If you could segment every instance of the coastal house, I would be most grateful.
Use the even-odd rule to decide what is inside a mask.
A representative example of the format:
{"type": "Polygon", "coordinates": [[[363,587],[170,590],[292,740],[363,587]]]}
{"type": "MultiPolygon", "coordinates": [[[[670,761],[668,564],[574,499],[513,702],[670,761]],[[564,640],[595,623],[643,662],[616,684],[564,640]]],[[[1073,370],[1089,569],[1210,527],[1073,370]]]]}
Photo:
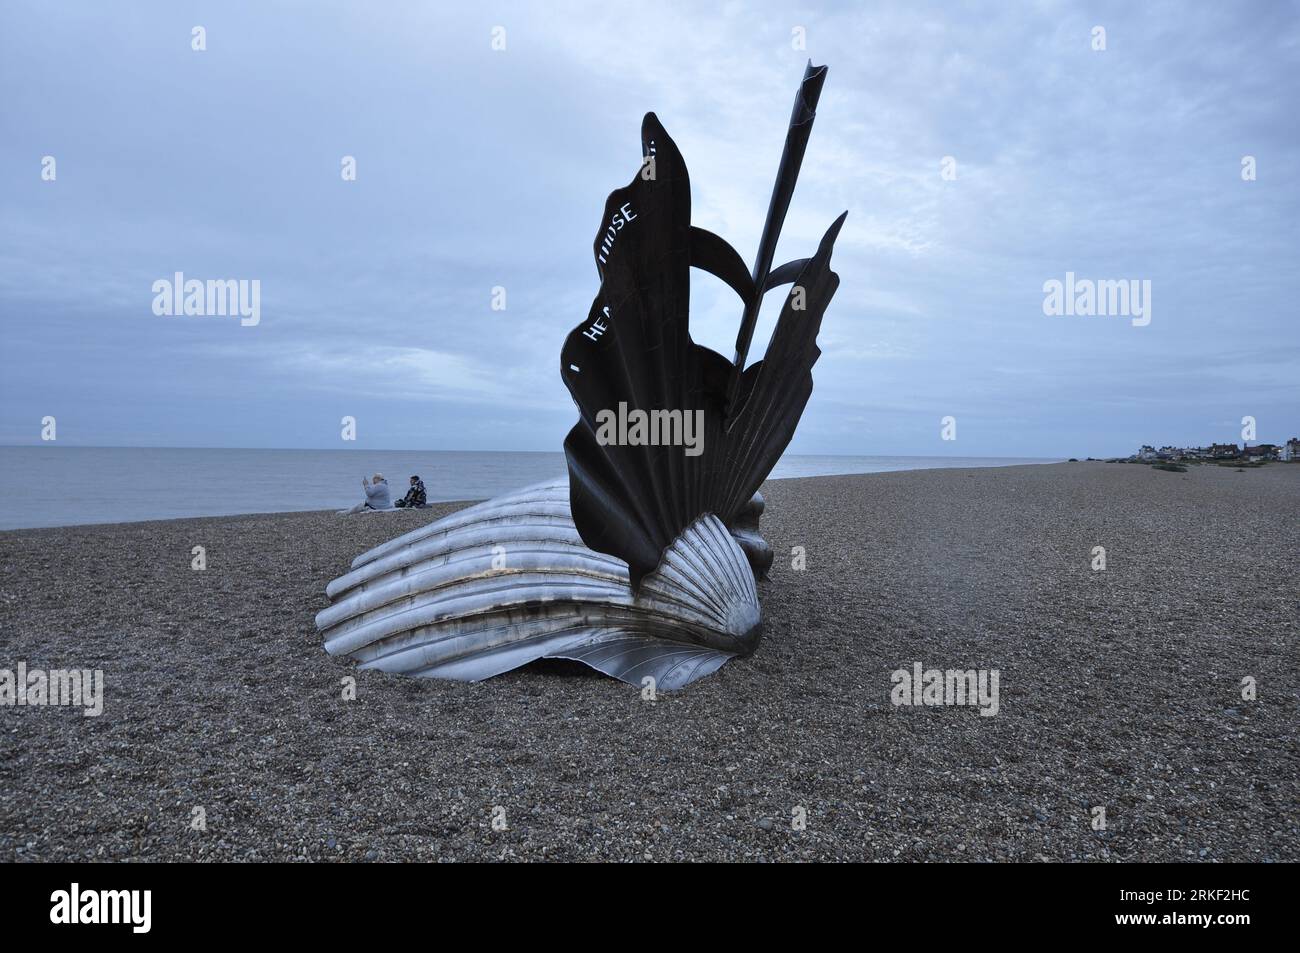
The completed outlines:
{"type": "Polygon", "coordinates": [[[1156,459],[1156,450],[1151,446],[1147,445],[1143,445],[1140,449],[1137,455],[1138,460],[1150,461],[1156,459]]]}
{"type": "Polygon", "coordinates": [[[1222,444],[1214,443],[1209,449],[1211,457],[1215,459],[1231,459],[1236,458],[1241,455],[1239,450],[1235,444],[1222,444]]]}
{"type": "Polygon", "coordinates": [[[1293,437],[1286,442],[1283,446],[1280,453],[1279,458],[1285,461],[1293,461],[1300,460],[1300,438],[1293,437]]]}
{"type": "Polygon", "coordinates": [[[1257,462],[1274,460],[1278,460],[1280,448],[1275,445],[1269,444],[1260,444],[1254,447],[1245,447],[1242,456],[1249,462],[1257,462]]]}

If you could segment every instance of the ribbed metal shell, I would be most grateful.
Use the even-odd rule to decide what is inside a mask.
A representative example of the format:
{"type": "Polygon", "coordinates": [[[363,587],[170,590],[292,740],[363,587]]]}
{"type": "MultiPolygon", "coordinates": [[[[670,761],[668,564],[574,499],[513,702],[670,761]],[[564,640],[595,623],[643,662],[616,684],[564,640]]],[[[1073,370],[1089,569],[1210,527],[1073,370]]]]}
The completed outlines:
{"type": "Polygon", "coordinates": [[[715,670],[728,659],[754,650],[760,634],[760,611],[753,573],[745,553],[716,516],[703,515],[682,532],[633,594],[626,562],[585,547],[570,516],[568,480],[558,479],[478,504],[370,550],[354,560],[351,571],[327,586],[332,604],[315,619],[329,653],[350,655],[364,667],[425,677],[480,680],[543,657],[576,659],[635,685],[651,675],[659,688],[671,691],[715,670]]]}

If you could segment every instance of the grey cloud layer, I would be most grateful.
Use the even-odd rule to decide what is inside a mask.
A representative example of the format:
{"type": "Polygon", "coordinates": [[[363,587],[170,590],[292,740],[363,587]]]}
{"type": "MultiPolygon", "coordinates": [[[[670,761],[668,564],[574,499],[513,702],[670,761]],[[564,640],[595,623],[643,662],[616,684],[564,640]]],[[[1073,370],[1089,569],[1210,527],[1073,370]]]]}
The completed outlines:
{"type": "MultiPolygon", "coordinates": [[[[8,93],[0,121],[0,363],[0,443],[36,443],[41,416],[54,413],[67,443],[334,447],[342,414],[358,416],[363,446],[556,450],[574,415],[556,370],[562,336],[584,315],[597,286],[589,248],[604,197],[636,171],[640,114],[656,110],[691,165],[695,221],[753,254],[794,89],[807,56],[832,68],[779,258],[803,257],[842,208],[851,212],[834,260],[844,282],[826,320],[815,393],[792,450],[817,453],[1115,454],[1147,441],[1233,439],[1241,415],[1257,416],[1262,440],[1295,436],[1300,338],[1293,315],[1299,147],[1291,114],[1300,74],[1300,19],[1293,4],[1102,5],[1082,15],[1069,5],[846,5],[795,17],[782,5],[640,5],[506,5],[475,13],[431,5],[294,4],[217,7],[149,2],[129,5],[7,3],[0,11],[0,79],[8,93]],[[1041,284],[1068,271],[1091,278],[1149,278],[1154,286],[1154,321],[1144,329],[1117,318],[1044,316],[1041,284]],[[178,271],[193,277],[261,279],[262,323],[152,315],[150,283],[178,271]],[[940,416],[958,417],[958,442],[939,441],[940,416]],[[1259,181],[1241,182],[1240,158],[1257,156],[1259,181]],[[57,182],[39,180],[41,156],[57,157],[57,182]],[[341,156],[357,157],[358,181],[340,180],[341,156]],[[1107,51],[1089,49],[1093,24],[1107,27],[1107,51]],[[190,50],[190,27],[206,27],[208,50],[190,50]],[[506,26],[507,51],[490,50],[490,28],[506,26]],[[507,288],[507,311],[490,310],[495,285],[507,288]],[[807,52],[790,48],[793,26],[806,28],[807,52]],[[955,157],[958,179],[943,181],[939,163],[955,157]]],[[[729,355],[740,308],[728,293],[706,276],[693,281],[696,339],[729,355]]]]}

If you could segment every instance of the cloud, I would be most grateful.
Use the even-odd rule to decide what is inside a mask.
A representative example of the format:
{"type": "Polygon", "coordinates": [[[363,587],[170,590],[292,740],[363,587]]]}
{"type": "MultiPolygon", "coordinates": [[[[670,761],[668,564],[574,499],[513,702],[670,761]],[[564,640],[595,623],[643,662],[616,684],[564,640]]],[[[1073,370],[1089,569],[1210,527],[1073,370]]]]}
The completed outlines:
{"type": "MultiPolygon", "coordinates": [[[[1248,413],[1294,431],[1294,243],[1300,151],[1289,113],[1300,89],[1300,28],[1285,7],[1101,6],[1086,12],[1055,2],[964,10],[941,4],[830,5],[811,10],[737,3],[707,7],[681,1],[657,5],[501,4],[490,11],[419,4],[367,8],[342,3],[204,8],[209,49],[197,54],[171,4],[147,1],[116,12],[88,3],[6,3],[0,24],[0,80],[8,91],[0,159],[0,440],[32,441],[31,419],[56,404],[83,420],[82,442],[134,441],[302,446],[337,428],[336,402],[364,404],[393,446],[558,448],[574,412],[557,374],[558,348],[597,292],[590,247],[604,198],[637,170],[641,114],[654,109],[683,150],[692,174],[694,221],[754,254],[795,88],[807,58],[832,68],[777,258],[806,257],[839,211],[850,211],[833,260],[843,284],[825,319],[814,395],[794,447],[807,452],[936,453],[936,410],[983,421],[962,431],[962,453],[1115,454],[1139,431],[1146,442],[1248,413]],[[197,277],[260,278],[264,320],[257,329],[151,316],[149,283],[178,270],[197,277]],[[1065,273],[1153,279],[1156,313],[1149,329],[1041,314],[1041,282],[1065,273]],[[41,156],[57,156],[58,180],[40,181],[41,156]],[[1259,180],[1241,181],[1241,156],[1257,157],[1259,180]],[[1107,50],[1089,48],[1091,27],[1106,26],[1107,50]],[[356,157],[357,181],[340,179],[342,156],[356,157]],[[492,26],[506,26],[507,50],[490,49],[492,26]],[[489,306],[496,286],[509,294],[505,312],[489,306]],[[956,159],[956,180],[939,176],[944,156],[956,159]]],[[[733,294],[708,278],[693,283],[693,335],[729,355],[740,310],[733,294]]],[[[767,309],[754,340],[766,341],[775,309],[767,309]]]]}

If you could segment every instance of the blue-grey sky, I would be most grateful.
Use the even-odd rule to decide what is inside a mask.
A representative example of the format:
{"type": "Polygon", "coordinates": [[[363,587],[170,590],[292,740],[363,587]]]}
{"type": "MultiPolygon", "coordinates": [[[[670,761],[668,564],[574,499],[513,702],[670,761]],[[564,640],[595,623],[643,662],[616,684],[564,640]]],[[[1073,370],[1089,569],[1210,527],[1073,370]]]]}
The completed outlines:
{"type": "MultiPolygon", "coordinates": [[[[1260,442],[1300,435],[1300,332],[1296,310],[1300,200],[1300,12],[1294,3],[651,3],[33,2],[5,0],[0,22],[0,444],[39,444],[43,416],[56,417],[60,445],[108,445],[557,450],[576,414],[557,372],[564,334],[585,317],[598,284],[590,250],[606,195],[637,172],[641,115],[656,110],[690,165],[694,223],[722,235],[752,261],[793,98],[807,58],[831,68],[777,261],[806,256],[838,212],[850,211],[833,260],[842,284],[824,320],[815,389],[791,451],[813,453],[1085,456],[1128,453],[1142,443],[1240,441],[1242,416],[1256,417],[1260,442]],[[242,328],[237,317],[155,316],[153,282],[179,271],[189,277],[260,280],[260,324],[242,328]],[[1044,281],[1078,278],[1150,280],[1151,324],[1136,327],[1127,316],[1044,315],[1044,281]],[[357,443],[340,442],[342,416],[357,418],[357,443]],[[941,441],[941,417],[956,417],[957,440],[941,441]],[[342,157],[356,157],[356,181],[341,178],[342,157]],[[492,310],[493,287],[506,288],[506,310],[492,310]],[[193,27],[205,28],[206,50],[192,50],[193,27]],[[1244,156],[1254,156],[1256,179],[1243,180],[1244,156]],[[55,158],[55,180],[43,180],[44,156],[55,158]],[[494,27],[504,27],[505,50],[493,50],[494,27]]],[[[730,357],[740,305],[713,277],[693,276],[693,337],[730,357]]],[[[750,358],[759,356],[773,317],[766,311],[750,358]]]]}

